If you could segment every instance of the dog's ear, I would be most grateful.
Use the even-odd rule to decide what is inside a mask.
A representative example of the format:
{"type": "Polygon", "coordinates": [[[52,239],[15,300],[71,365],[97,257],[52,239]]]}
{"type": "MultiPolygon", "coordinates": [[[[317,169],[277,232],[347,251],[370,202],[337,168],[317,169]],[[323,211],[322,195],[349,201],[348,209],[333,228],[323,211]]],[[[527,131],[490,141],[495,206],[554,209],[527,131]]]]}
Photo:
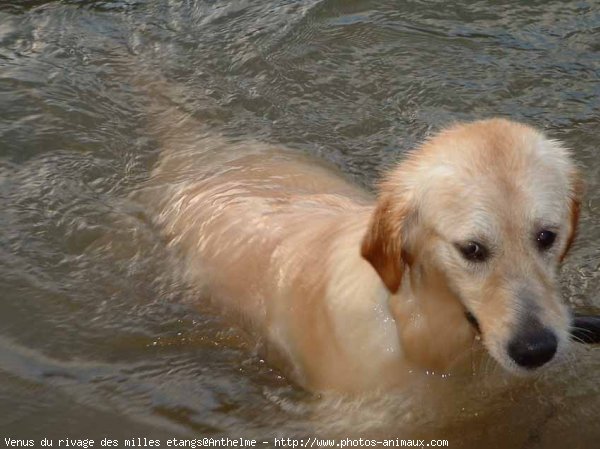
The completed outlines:
{"type": "Polygon", "coordinates": [[[402,249],[402,235],[404,222],[406,218],[406,207],[400,204],[393,204],[391,195],[384,193],[379,199],[372,217],[366,234],[363,239],[361,249],[361,255],[373,266],[388,289],[392,294],[396,293],[400,286],[407,258],[402,249]]]}
{"type": "Polygon", "coordinates": [[[580,212],[581,202],[585,188],[584,183],[578,171],[574,169],[570,177],[571,186],[570,187],[569,201],[570,219],[570,224],[566,247],[560,257],[561,263],[571,248],[576,236],[580,212]]]}

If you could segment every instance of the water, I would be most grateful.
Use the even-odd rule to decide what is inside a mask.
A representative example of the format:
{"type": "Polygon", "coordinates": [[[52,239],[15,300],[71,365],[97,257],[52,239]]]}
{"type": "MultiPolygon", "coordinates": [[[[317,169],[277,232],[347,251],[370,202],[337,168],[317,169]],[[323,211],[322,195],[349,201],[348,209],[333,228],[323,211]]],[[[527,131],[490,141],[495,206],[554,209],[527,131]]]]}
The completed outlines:
{"type": "Polygon", "coordinates": [[[235,330],[209,311],[191,306],[198,293],[178,278],[178,260],[169,251],[144,207],[129,196],[147,179],[162,148],[149,127],[149,101],[139,79],[163,78],[171,84],[162,99],[193,115],[204,126],[239,141],[248,138],[282,144],[333,162],[358,183],[371,189],[379,173],[429,133],[454,120],[503,115],[539,126],[572,148],[588,184],[578,240],[562,271],[563,296],[579,310],[599,308],[600,174],[598,120],[600,113],[600,5],[593,2],[544,2],[240,1],[0,1],[0,435],[23,438],[96,438],[242,436],[270,439],[276,436],[324,435],[329,437],[446,438],[452,447],[592,448],[600,434],[600,354],[594,347],[576,348],[569,361],[539,377],[508,386],[493,364],[468,379],[438,379],[422,393],[350,399],[311,395],[296,388],[255,356],[235,330]]]}

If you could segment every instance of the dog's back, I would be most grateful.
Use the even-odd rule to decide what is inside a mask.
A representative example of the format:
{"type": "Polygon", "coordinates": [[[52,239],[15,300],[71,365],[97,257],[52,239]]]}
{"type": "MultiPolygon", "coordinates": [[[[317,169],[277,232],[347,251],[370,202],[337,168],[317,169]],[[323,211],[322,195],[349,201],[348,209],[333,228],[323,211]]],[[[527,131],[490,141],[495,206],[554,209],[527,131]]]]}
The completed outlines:
{"type": "MultiPolygon", "coordinates": [[[[269,358],[303,384],[321,385],[325,388],[339,387],[351,373],[344,349],[334,337],[340,324],[330,314],[331,305],[325,300],[336,289],[335,297],[340,297],[340,289],[348,289],[342,296],[349,306],[363,287],[369,296],[383,288],[376,274],[360,256],[359,242],[364,232],[364,225],[371,213],[373,199],[370,194],[350,182],[328,165],[288,149],[251,141],[236,143],[219,136],[201,136],[196,132],[194,141],[179,141],[175,133],[160,143],[165,149],[153,173],[153,193],[150,197],[156,209],[156,217],[167,238],[184,258],[185,278],[194,285],[203,287],[217,305],[254,337],[269,358]],[[345,269],[345,259],[360,264],[360,269],[347,267],[357,285],[331,285],[338,277],[335,273],[345,269]],[[338,238],[352,232],[353,225],[356,229],[353,245],[347,245],[338,238]],[[340,373],[327,372],[326,365],[341,369],[340,373]],[[327,380],[335,378],[336,386],[327,380]],[[344,257],[352,250],[352,257],[344,257]]],[[[363,294],[360,307],[371,307],[363,294]]],[[[385,332],[372,334],[380,341],[385,332]]]]}

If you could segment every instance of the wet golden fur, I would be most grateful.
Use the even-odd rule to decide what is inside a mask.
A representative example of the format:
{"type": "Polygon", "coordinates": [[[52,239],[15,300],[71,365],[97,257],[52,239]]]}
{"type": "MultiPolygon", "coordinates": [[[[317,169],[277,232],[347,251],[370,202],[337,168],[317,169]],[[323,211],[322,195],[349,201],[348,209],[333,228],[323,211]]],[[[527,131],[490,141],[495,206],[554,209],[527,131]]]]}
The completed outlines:
{"type": "Polygon", "coordinates": [[[166,132],[161,143],[167,148],[155,171],[154,180],[161,186],[155,199],[158,221],[170,240],[184,257],[184,272],[189,282],[203,287],[218,305],[251,334],[269,360],[303,386],[316,391],[360,392],[401,387],[424,371],[450,372],[466,360],[477,332],[464,316],[467,309],[478,318],[484,345],[500,364],[513,372],[521,371],[506,354],[505,346],[524,316],[532,314],[559,337],[558,356],[568,345],[569,312],[558,293],[556,272],[576,230],[580,186],[566,149],[530,127],[500,118],[452,126],[422,144],[385,176],[376,199],[327,166],[289,150],[255,142],[231,143],[220,137],[206,136],[185,140],[178,131],[166,132]],[[493,248],[491,260],[475,266],[460,256],[455,244],[477,238],[493,248]],[[550,226],[558,232],[556,244],[542,254],[534,246],[535,230],[550,226]]]}

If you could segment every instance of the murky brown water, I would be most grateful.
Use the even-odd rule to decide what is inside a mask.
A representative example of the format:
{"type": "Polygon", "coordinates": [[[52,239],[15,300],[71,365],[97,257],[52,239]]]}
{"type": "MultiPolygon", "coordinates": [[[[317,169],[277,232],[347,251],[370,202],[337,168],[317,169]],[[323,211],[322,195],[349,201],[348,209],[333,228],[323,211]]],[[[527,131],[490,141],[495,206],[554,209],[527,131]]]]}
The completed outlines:
{"type": "Polygon", "coordinates": [[[164,95],[210,128],[238,139],[250,138],[283,144],[331,161],[362,184],[371,187],[379,172],[430,132],[451,121],[501,114],[542,127],[573,149],[588,183],[579,239],[565,265],[562,278],[565,298],[577,308],[600,307],[600,249],[600,132],[600,4],[592,2],[296,1],[82,1],[0,1],[0,437],[33,438],[74,436],[92,438],[243,436],[261,438],[316,435],[329,437],[446,438],[452,447],[594,448],[600,436],[600,349],[578,347],[570,360],[539,377],[509,385],[493,363],[465,378],[439,379],[413,395],[350,399],[311,396],[289,384],[252,354],[237,335],[216,317],[188,305],[197,294],[178,279],[177,265],[142,206],[128,198],[147,179],[161,149],[148,130],[148,103],[139,86],[140,75],[165,77],[174,87],[164,95]]]}

